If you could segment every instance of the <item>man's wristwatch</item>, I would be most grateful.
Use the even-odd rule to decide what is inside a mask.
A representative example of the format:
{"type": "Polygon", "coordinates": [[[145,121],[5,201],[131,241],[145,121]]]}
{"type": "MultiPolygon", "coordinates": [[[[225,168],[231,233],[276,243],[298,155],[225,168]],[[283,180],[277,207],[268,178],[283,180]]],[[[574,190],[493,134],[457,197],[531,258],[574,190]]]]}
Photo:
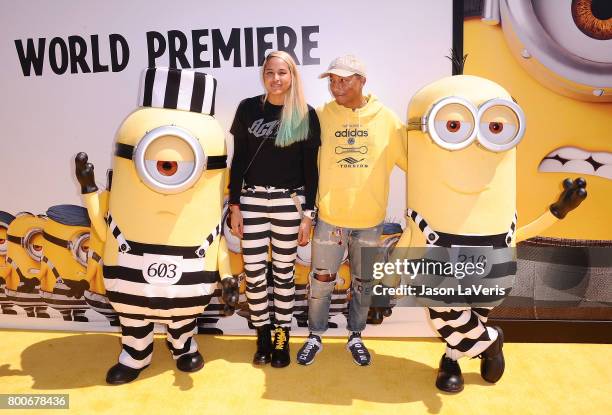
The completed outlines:
{"type": "Polygon", "coordinates": [[[316,216],[316,211],[314,210],[304,210],[303,212],[304,216],[309,218],[312,220],[314,220],[316,216]]]}

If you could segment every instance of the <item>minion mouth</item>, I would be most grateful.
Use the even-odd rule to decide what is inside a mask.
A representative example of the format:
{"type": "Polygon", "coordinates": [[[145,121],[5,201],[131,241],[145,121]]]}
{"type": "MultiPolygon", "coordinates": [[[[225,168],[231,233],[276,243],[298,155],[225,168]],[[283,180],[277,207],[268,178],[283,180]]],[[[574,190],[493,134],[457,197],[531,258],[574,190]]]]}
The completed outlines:
{"type": "Polygon", "coordinates": [[[544,172],[553,172],[576,173],[596,176],[612,180],[612,153],[608,152],[592,152],[575,147],[569,146],[556,149],[541,160],[537,171],[544,172]]]}

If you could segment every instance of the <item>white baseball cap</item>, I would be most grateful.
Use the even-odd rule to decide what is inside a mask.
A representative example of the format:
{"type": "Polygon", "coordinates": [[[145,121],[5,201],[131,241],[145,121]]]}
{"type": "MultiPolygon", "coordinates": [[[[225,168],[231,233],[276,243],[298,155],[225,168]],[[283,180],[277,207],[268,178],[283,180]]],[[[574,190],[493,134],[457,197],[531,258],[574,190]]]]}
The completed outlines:
{"type": "Polygon", "coordinates": [[[331,73],[342,77],[347,77],[352,75],[357,74],[361,76],[366,77],[366,70],[365,65],[355,56],[351,54],[338,57],[331,62],[326,72],[322,73],[318,78],[323,78],[328,77],[331,73]]]}

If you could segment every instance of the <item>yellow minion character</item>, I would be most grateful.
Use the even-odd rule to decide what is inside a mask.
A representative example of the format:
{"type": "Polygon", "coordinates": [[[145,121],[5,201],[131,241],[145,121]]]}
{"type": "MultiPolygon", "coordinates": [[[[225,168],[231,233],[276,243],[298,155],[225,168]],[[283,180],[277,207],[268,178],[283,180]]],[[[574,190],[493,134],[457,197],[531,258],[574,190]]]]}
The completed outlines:
{"type": "Polygon", "coordinates": [[[0,211],[0,310],[1,314],[14,315],[18,313],[13,309],[12,304],[8,299],[5,292],[6,280],[11,271],[11,267],[6,263],[6,257],[8,246],[7,235],[8,227],[15,217],[7,212],[0,211]]]}
{"type": "Polygon", "coordinates": [[[86,279],[86,269],[88,252],[90,248],[90,222],[85,208],[73,205],[57,205],[48,209],[46,213],[47,219],[44,224],[43,231],[43,256],[41,264],[40,281],[40,293],[48,307],[57,310],[66,321],[85,322],[89,321],[85,315],[88,307],[84,297],[84,292],[90,287],[86,279]]]}
{"type": "MultiPolygon", "coordinates": [[[[111,305],[106,294],[106,290],[104,286],[103,271],[103,263],[102,259],[104,243],[95,231],[90,232],[89,247],[87,255],[87,269],[85,278],[90,287],[84,293],[85,300],[90,308],[102,315],[108,320],[111,326],[119,326],[119,320],[117,314],[111,305]]],[[[100,194],[100,198],[108,197],[108,193],[104,192],[100,194]]]]}
{"type": "Polygon", "coordinates": [[[223,299],[227,306],[234,306],[238,298],[237,284],[231,273],[227,246],[221,234],[224,177],[227,157],[223,130],[214,116],[216,81],[212,76],[194,71],[162,68],[149,68],[143,74],[140,99],[141,107],[130,114],[121,125],[116,136],[112,181],[107,204],[99,197],[95,183],[92,164],[87,162],[87,154],[79,153],[76,158],[76,171],[93,229],[104,242],[103,269],[106,293],[119,318],[122,331],[122,349],[118,363],[108,371],[106,381],[110,384],[120,384],[132,381],[151,363],[154,322],[166,323],[168,344],[179,370],[189,372],[200,370],[204,363],[194,338],[196,320],[210,300],[219,279],[223,288],[223,299]]]}
{"type": "MultiPolygon", "coordinates": [[[[516,223],[516,147],[524,136],[526,125],[524,112],[504,88],[492,81],[475,76],[461,75],[441,79],[428,85],[416,93],[409,105],[407,192],[407,226],[396,247],[432,247],[469,249],[475,247],[489,248],[495,253],[484,261],[492,268],[486,276],[505,285],[508,293],[516,272],[516,266],[511,249],[517,241],[538,234],[579,205],[586,196],[586,182],[582,179],[565,182],[563,192],[557,201],[534,221],[518,229],[516,223]]],[[[449,393],[463,390],[463,378],[457,361],[461,356],[481,357],[481,375],[487,381],[493,383],[500,379],[504,371],[503,336],[501,329],[485,326],[490,309],[504,300],[502,295],[481,306],[428,306],[430,321],[447,344],[446,352],[441,358],[436,387],[449,393]]],[[[383,287],[397,285],[397,276],[383,278],[383,287]]],[[[391,260],[398,259],[407,252],[395,248],[391,260]]]]}
{"type": "Polygon", "coordinates": [[[46,306],[40,294],[40,270],[42,257],[43,239],[43,228],[46,220],[44,216],[36,216],[28,212],[22,212],[17,214],[14,220],[9,224],[6,238],[8,242],[6,261],[11,270],[6,273],[6,284],[5,291],[8,300],[23,309],[28,317],[37,317],[46,318],[50,317],[46,311],[46,306]]]}

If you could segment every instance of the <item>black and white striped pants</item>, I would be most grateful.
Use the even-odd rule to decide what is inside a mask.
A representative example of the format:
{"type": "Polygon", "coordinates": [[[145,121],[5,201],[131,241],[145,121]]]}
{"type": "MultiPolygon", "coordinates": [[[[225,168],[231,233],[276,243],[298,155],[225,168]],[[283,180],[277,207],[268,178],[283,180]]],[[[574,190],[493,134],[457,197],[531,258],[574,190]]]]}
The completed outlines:
{"type": "MultiPolygon", "coordinates": [[[[122,335],[122,350],[119,358],[119,362],[133,369],[139,369],[143,368],[151,363],[153,349],[154,331],[154,321],[145,319],[134,319],[120,316],[119,319],[122,335]]],[[[173,321],[163,321],[167,326],[167,338],[168,346],[175,360],[185,354],[195,353],[198,349],[196,341],[193,336],[195,331],[196,321],[193,317],[188,319],[173,321]]]]}
{"type": "Polygon", "coordinates": [[[242,249],[246,278],[246,295],[252,323],[256,328],[270,323],[266,275],[269,245],[272,245],[272,270],[274,282],[273,293],[274,316],[277,325],[290,328],[293,310],[295,293],[294,268],[297,250],[297,237],[301,219],[296,205],[290,194],[295,192],[299,201],[303,205],[305,201],[303,189],[291,190],[260,186],[247,186],[243,191],[241,198],[241,210],[243,218],[243,230],[242,249]]]}
{"type": "Polygon", "coordinates": [[[497,337],[497,331],[486,326],[488,315],[492,308],[444,307],[429,307],[428,310],[431,321],[434,326],[446,343],[446,356],[454,360],[464,356],[471,357],[476,357],[484,351],[494,342],[497,337]]]}

